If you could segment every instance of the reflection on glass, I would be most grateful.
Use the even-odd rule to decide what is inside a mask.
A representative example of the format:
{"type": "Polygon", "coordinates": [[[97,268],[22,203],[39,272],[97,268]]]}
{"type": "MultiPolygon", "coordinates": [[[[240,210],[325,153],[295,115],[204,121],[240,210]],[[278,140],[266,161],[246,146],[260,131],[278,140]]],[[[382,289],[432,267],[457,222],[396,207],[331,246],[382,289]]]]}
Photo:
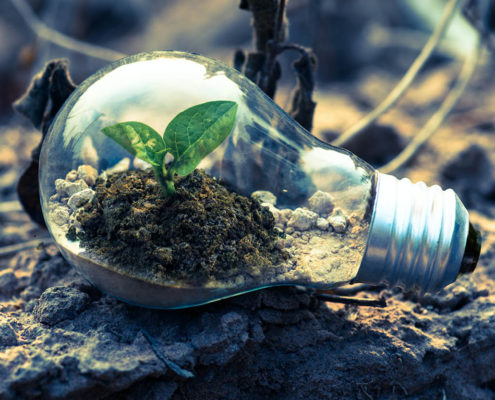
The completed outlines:
{"type": "MultiPolygon", "coordinates": [[[[356,276],[365,249],[375,185],[375,174],[369,166],[347,151],[329,146],[314,138],[290,118],[245,77],[221,63],[205,57],[178,52],[153,52],[130,57],[115,63],[91,77],[76,90],[57,117],[42,148],[40,184],[44,214],[50,230],[66,258],[99,288],[129,302],[154,307],[179,307],[197,304],[266,286],[289,284],[298,284],[319,288],[327,288],[348,282],[356,276]],[[116,181],[115,174],[126,174],[134,170],[144,174],[149,167],[102,133],[102,128],[125,121],[144,122],[161,134],[177,113],[198,104],[215,100],[229,100],[238,103],[237,121],[229,137],[200,163],[199,168],[209,176],[216,178],[232,192],[248,198],[254,197],[273,218],[273,226],[267,228],[277,250],[281,255],[275,264],[251,265],[248,271],[226,270],[211,273],[206,279],[193,276],[173,277],[163,273],[149,273],[160,268],[159,262],[141,270],[120,264],[112,257],[105,257],[105,253],[82,245],[78,235],[83,228],[77,216],[89,210],[97,197],[97,184],[116,181]]],[[[156,254],[170,249],[170,242],[156,248],[156,254]]],[[[230,241],[234,248],[247,238],[237,237],[230,241]]],[[[134,212],[143,203],[132,205],[134,212]]],[[[199,266],[205,264],[205,260],[196,260],[199,266]]],[[[131,247],[138,243],[126,243],[131,247]]]]}

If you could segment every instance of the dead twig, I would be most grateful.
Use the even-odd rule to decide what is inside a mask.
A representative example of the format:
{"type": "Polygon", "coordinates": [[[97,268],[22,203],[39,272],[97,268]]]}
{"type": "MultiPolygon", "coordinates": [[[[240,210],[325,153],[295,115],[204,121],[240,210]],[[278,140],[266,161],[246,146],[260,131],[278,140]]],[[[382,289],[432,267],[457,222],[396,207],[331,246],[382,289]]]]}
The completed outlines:
{"type": "Polygon", "coordinates": [[[287,43],[278,47],[278,52],[281,53],[288,50],[294,50],[300,53],[300,58],[295,61],[292,66],[296,74],[297,83],[292,95],[292,102],[289,114],[293,118],[307,130],[311,132],[313,122],[314,112],[316,104],[313,100],[312,94],[314,90],[315,84],[314,78],[317,62],[317,58],[311,50],[300,45],[292,43],[287,43]]]}
{"type": "Polygon", "coordinates": [[[193,378],[196,376],[191,372],[182,368],[174,362],[170,360],[162,354],[158,347],[158,343],[145,329],[141,328],[140,329],[148,343],[150,344],[153,351],[157,357],[159,359],[169,368],[176,374],[184,378],[193,378]]]}
{"type": "Polygon", "coordinates": [[[345,304],[349,304],[359,306],[367,306],[383,308],[387,306],[385,298],[373,299],[367,299],[352,297],[347,297],[330,294],[324,293],[317,293],[316,291],[315,296],[319,299],[326,302],[340,303],[345,304]]]}
{"type": "Polygon", "coordinates": [[[10,0],[12,4],[32,31],[39,37],[45,40],[72,51],[84,54],[84,55],[108,61],[114,61],[122,58],[126,56],[126,54],[100,46],[90,44],[61,33],[49,27],[38,18],[25,0],[10,0]]]}
{"type": "Polygon", "coordinates": [[[255,51],[248,53],[245,57],[241,57],[238,50],[235,55],[235,66],[241,71],[242,64],[238,62],[245,59],[244,74],[255,83],[272,99],[275,95],[277,82],[281,75],[281,68],[276,58],[278,54],[278,49],[279,43],[285,40],[285,0],[241,0],[240,8],[251,11],[253,17],[252,21],[253,29],[253,39],[255,47],[255,51]]]}
{"type": "Polygon", "coordinates": [[[29,119],[37,129],[41,130],[42,138],[39,144],[32,152],[30,165],[23,173],[18,181],[17,192],[23,208],[36,223],[45,228],[45,224],[41,209],[38,178],[39,170],[39,157],[42,143],[55,116],[66,100],[76,87],[69,75],[67,60],[52,60],[46,65],[44,70],[35,76],[25,94],[13,104],[14,109],[29,119]]]}
{"type": "Polygon", "coordinates": [[[462,0],[449,0],[445,8],[441,19],[429,39],[420,53],[408,70],[397,85],[382,102],[371,112],[342,133],[339,137],[334,140],[331,144],[335,146],[340,146],[345,143],[357,134],[362,131],[378,119],[382,115],[386,112],[400,99],[416,77],[418,73],[435,49],[449,25],[457,9],[462,0]]]}
{"type": "Polygon", "coordinates": [[[285,8],[286,0],[280,0],[279,4],[277,8],[273,38],[266,43],[267,49],[267,55],[263,70],[259,84],[260,88],[266,92],[269,89],[274,72],[273,70],[274,68],[277,56],[279,54],[278,47],[281,40],[281,36],[285,12],[285,8]]]}
{"type": "Polygon", "coordinates": [[[476,67],[481,49],[480,43],[478,42],[471,53],[467,57],[454,87],[450,90],[445,99],[439,108],[430,118],[420,131],[399,155],[384,166],[380,168],[380,172],[388,174],[397,170],[410,160],[433,134],[437,131],[449,113],[453,108],[464,91],[469,82],[476,67]]]}
{"type": "Polygon", "coordinates": [[[386,287],[384,284],[379,285],[359,284],[354,284],[347,287],[339,287],[331,290],[333,295],[344,296],[353,296],[361,292],[366,291],[371,292],[371,291],[375,292],[380,291],[386,287]]]}

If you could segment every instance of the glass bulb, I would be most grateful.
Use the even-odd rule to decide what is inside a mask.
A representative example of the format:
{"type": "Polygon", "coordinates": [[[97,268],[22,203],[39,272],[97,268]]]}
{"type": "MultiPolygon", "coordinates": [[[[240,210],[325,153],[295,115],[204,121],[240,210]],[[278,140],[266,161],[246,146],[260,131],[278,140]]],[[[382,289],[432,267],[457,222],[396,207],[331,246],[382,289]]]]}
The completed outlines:
{"type": "MultiPolygon", "coordinates": [[[[200,55],[172,51],[143,53],[122,59],[97,72],[77,88],[60,111],[43,144],[40,161],[40,189],[44,217],[51,233],[65,258],[99,289],[129,303],[154,308],[176,308],[192,306],[271,286],[298,285],[319,289],[326,289],[352,282],[382,283],[427,291],[437,290],[454,281],[459,273],[473,271],[480,251],[479,235],[469,224],[468,214],[452,190],[443,191],[437,186],[429,187],[379,173],[347,150],[327,145],[304,130],[247,78],[223,63],[200,55]],[[148,164],[103,132],[104,128],[128,121],[143,122],[162,135],[170,122],[183,111],[208,101],[231,101],[237,104],[235,123],[228,137],[201,161],[196,172],[176,182],[178,194],[165,199],[157,196],[156,182],[148,164]],[[220,197],[203,188],[186,199],[188,185],[209,182],[220,197]],[[198,220],[179,212],[197,201],[198,220]],[[179,210],[173,216],[178,224],[169,227],[164,216],[172,206],[179,210]],[[230,202],[221,211],[208,204],[217,198],[230,202]],[[187,240],[198,240],[203,248],[193,249],[187,240]],[[223,218],[232,214],[232,226],[223,226],[223,218]],[[179,271],[172,260],[185,267],[179,271]],[[223,269],[215,270],[221,258],[223,269]],[[137,223],[138,227],[129,226],[128,221],[137,223]],[[184,275],[187,269],[198,272],[184,275]],[[211,240],[203,235],[212,232],[211,240]],[[153,208],[156,214],[147,214],[153,208]]],[[[175,160],[167,153],[164,166],[175,160]]]]}

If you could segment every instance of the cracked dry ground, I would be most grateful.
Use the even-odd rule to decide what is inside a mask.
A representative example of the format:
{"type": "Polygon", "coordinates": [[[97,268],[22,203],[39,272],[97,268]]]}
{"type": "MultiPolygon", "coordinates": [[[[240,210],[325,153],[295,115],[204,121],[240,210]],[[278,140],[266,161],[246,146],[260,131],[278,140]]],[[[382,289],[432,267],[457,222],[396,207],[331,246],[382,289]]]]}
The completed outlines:
{"type": "MultiPolygon", "coordinates": [[[[0,259],[0,399],[306,399],[493,399],[495,395],[495,225],[492,219],[495,213],[493,164],[495,155],[495,122],[493,114],[495,98],[487,88],[488,71],[482,71],[452,117],[428,146],[401,175],[454,187],[469,207],[473,221],[484,233],[483,253],[475,274],[463,278],[440,293],[420,298],[414,294],[382,289],[359,293],[361,297],[385,296],[389,307],[380,309],[324,303],[291,287],[267,290],[193,309],[178,311],[153,311],[130,306],[103,295],[83,280],[63,259],[53,245],[19,252],[0,259]],[[147,333],[155,339],[155,353],[146,337],[147,333]],[[179,371],[191,371],[196,377],[186,378],[179,371]]],[[[14,200],[14,182],[37,136],[16,126],[4,127],[0,136],[0,180],[2,201],[14,200]]],[[[426,102],[436,102],[417,93],[404,98],[399,108],[383,118],[382,124],[393,124],[406,141],[423,122],[426,102]]],[[[44,235],[21,211],[0,214],[0,244],[4,246],[44,235]]],[[[322,90],[318,112],[348,115],[357,112],[352,102],[322,90]]],[[[388,149],[361,147],[381,155],[388,149]]],[[[366,97],[366,82],[362,83],[360,97],[366,97]]]]}

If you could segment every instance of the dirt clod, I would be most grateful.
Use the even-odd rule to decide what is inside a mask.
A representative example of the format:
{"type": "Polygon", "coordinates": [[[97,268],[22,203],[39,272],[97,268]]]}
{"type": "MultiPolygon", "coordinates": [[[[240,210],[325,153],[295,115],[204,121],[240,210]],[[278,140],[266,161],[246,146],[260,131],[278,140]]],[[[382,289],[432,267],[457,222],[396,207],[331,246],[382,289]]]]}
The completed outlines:
{"type": "Polygon", "coordinates": [[[83,310],[89,302],[90,299],[88,295],[74,288],[66,287],[56,286],[48,289],[42,294],[34,309],[34,315],[36,320],[45,324],[52,326],[66,319],[73,318],[83,310]]]}

